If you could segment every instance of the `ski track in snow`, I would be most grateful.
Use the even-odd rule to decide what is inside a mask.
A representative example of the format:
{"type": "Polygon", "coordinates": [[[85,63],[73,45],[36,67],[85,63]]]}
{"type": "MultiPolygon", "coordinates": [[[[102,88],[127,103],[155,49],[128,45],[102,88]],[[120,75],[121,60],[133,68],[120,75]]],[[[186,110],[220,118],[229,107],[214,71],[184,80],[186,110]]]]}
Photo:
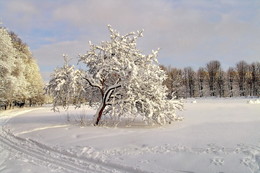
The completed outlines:
{"type": "MultiPolygon", "coordinates": [[[[42,165],[52,169],[59,172],[76,173],[88,173],[92,172],[99,173],[146,173],[148,172],[140,170],[139,169],[112,163],[104,162],[101,160],[79,156],[76,155],[63,150],[59,150],[46,145],[40,143],[31,139],[27,139],[16,136],[11,132],[3,126],[8,122],[9,118],[4,117],[0,123],[2,125],[2,129],[0,131],[0,156],[2,161],[0,163],[0,171],[5,168],[4,162],[8,159],[9,154],[8,152],[19,154],[21,160],[30,161],[34,163],[38,163],[38,165],[42,165]]],[[[9,117],[13,117],[31,111],[29,110],[14,114],[9,117]]]]}
{"type": "Polygon", "coordinates": [[[0,172],[5,169],[6,165],[5,167],[5,163],[9,156],[9,153],[8,152],[4,150],[5,149],[0,146],[0,159],[1,157],[0,164],[0,172]]]}
{"type": "Polygon", "coordinates": [[[101,162],[103,161],[93,159],[93,158],[80,157],[76,155],[63,151],[62,152],[54,148],[52,148],[46,145],[42,144],[30,139],[26,139],[15,136],[10,132],[3,129],[1,130],[0,141],[1,141],[0,145],[10,151],[15,153],[19,153],[23,158],[39,163],[40,165],[44,165],[53,169],[64,172],[79,173],[93,172],[102,173],[130,172],[141,173],[145,173],[145,171],[139,170],[135,168],[129,167],[124,166],[111,163],[101,162]]]}
{"type": "MultiPolygon", "coordinates": [[[[215,144],[208,144],[207,146],[200,148],[194,148],[181,145],[175,146],[168,144],[157,146],[150,146],[146,145],[140,146],[131,146],[120,148],[114,148],[97,152],[94,148],[90,147],[76,148],[71,148],[71,151],[67,149],[57,147],[53,147],[43,144],[31,139],[19,137],[15,135],[8,129],[5,126],[9,119],[18,115],[26,113],[32,110],[26,110],[12,113],[8,118],[5,116],[0,117],[0,124],[2,127],[0,130],[0,172],[6,168],[5,162],[7,161],[11,154],[18,155],[20,160],[25,162],[29,162],[46,167],[55,172],[74,173],[86,173],[90,172],[103,173],[122,173],[126,172],[143,173],[147,172],[136,165],[134,167],[126,166],[119,159],[123,157],[127,157],[144,155],[150,155],[182,153],[188,153],[194,155],[204,155],[208,157],[210,164],[220,167],[226,164],[226,156],[237,155],[237,160],[240,161],[240,164],[248,168],[251,173],[260,173],[260,145],[252,146],[240,144],[233,148],[226,148],[223,146],[219,146],[215,144]]],[[[140,160],[140,164],[151,164],[151,160],[147,159],[140,160]]],[[[176,171],[179,172],[189,172],[187,171],[176,171]]]]}

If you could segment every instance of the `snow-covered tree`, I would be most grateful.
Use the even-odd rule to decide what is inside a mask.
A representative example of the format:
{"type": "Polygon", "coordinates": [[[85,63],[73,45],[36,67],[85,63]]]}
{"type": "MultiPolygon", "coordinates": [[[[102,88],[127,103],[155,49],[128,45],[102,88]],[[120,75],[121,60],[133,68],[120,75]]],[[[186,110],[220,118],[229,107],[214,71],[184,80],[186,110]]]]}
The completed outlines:
{"type": "Polygon", "coordinates": [[[137,39],[142,37],[142,31],[132,32],[122,36],[108,25],[110,33],[110,41],[104,41],[99,45],[95,45],[90,42],[90,50],[84,55],[80,56],[80,62],[86,63],[86,70],[75,70],[75,68],[67,63],[61,68],[57,69],[52,76],[51,80],[47,88],[48,93],[54,96],[54,108],[59,102],[63,105],[68,105],[69,103],[80,104],[82,97],[86,96],[86,100],[97,103],[98,107],[94,117],[95,125],[98,125],[103,116],[109,116],[120,121],[120,117],[134,118],[140,115],[145,121],[154,123],[163,124],[179,119],[175,111],[182,108],[182,104],[179,100],[167,99],[166,94],[166,88],[162,83],[167,77],[165,73],[159,66],[157,59],[158,50],[148,55],[144,55],[141,51],[137,49],[137,39]]]}
{"type": "Polygon", "coordinates": [[[0,98],[0,102],[6,105],[11,103],[14,93],[14,91],[16,87],[16,82],[13,80],[15,79],[12,75],[13,69],[15,68],[15,64],[17,52],[13,46],[10,35],[9,35],[7,30],[1,26],[0,31],[0,98]]]}
{"type": "Polygon", "coordinates": [[[15,76],[15,78],[17,85],[17,93],[15,97],[15,101],[18,102],[23,103],[27,102],[30,106],[37,104],[42,104],[44,101],[44,97],[43,93],[44,93],[43,87],[44,87],[43,81],[39,71],[39,68],[29,48],[15,33],[11,31],[9,34],[12,40],[13,45],[16,50],[17,54],[16,56],[15,67],[13,71],[13,76],[15,76]]]}
{"type": "Polygon", "coordinates": [[[40,71],[35,59],[31,58],[27,58],[25,64],[26,70],[24,73],[25,79],[27,83],[26,88],[26,99],[28,102],[29,106],[31,106],[37,104],[42,105],[44,102],[45,97],[44,94],[44,85],[42,77],[40,73],[40,71]]]}
{"type": "Polygon", "coordinates": [[[53,97],[54,103],[53,101],[54,111],[58,111],[58,110],[57,106],[61,105],[65,107],[69,105],[70,104],[78,104],[81,99],[81,98],[85,96],[85,91],[89,91],[86,86],[86,89],[82,81],[83,73],[79,70],[75,70],[75,67],[68,64],[68,59],[64,54],[64,57],[65,63],[63,67],[55,69],[54,73],[51,75],[51,79],[46,89],[53,97]]]}
{"type": "MultiPolygon", "coordinates": [[[[32,97],[32,92],[37,93],[37,102],[41,101],[42,103],[44,97],[43,94],[43,83],[39,71],[38,66],[34,60],[28,46],[24,43],[22,41],[14,32],[9,32],[4,28],[0,28],[0,103],[6,106],[10,106],[14,105],[18,103],[23,104],[32,97]]],[[[35,99],[35,93],[34,96],[35,99]]]]}

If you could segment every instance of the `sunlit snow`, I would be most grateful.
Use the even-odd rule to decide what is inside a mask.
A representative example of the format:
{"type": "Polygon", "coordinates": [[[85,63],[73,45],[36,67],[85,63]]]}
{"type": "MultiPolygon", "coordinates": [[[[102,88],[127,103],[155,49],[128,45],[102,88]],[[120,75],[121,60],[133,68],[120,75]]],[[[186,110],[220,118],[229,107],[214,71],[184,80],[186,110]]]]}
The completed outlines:
{"type": "Polygon", "coordinates": [[[108,125],[97,127],[90,125],[84,126],[80,126],[80,118],[83,117],[87,124],[88,119],[91,119],[95,111],[88,108],[75,110],[74,108],[66,112],[55,113],[51,111],[49,107],[30,109],[18,109],[5,112],[1,112],[0,161],[0,172],[6,173],[13,172],[20,172],[24,173],[31,172],[104,172],[143,172],[170,173],[174,172],[179,173],[187,172],[192,173],[228,173],[232,172],[239,173],[255,173],[259,172],[260,160],[260,137],[258,132],[260,131],[260,109],[259,104],[248,104],[252,102],[257,103],[257,99],[247,99],[241,98],[219,99],[204,98],[200,99],[190,99],[184,100],[185,104],[184,111],[178,113],[184,117],[184,121],[176,122],[172,124],[164,126],[147,126],[141,122],[136,122],[130,126],[119,125],[118,127],[111,127],[108,125]]]}

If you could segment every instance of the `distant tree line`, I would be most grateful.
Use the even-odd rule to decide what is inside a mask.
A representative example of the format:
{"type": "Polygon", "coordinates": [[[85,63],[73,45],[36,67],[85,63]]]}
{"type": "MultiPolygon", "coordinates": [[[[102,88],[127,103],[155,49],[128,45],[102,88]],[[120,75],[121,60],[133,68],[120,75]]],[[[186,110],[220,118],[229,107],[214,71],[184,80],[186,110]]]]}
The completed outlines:
{"type": "Polygon", "coordinates": [[[14,32],[8,32],[6,28],[0,27],[0,109],[6,109],[11,108],[15,106],[22,107],[26,104],[30,106],[37,104],[41,104],[44,102],[43,89],[44,84],[41,76],[39,70],[39,68],[28,47],[14,32]]]}
{"type": "Polygon", "coordinates": [[[223,70],[219,61],[210,61],[205,67],[201,67],[196,71],[189,67],[181,69],[170,67],[161,66],[168,76],[164,83],[168,89],[168,97],[171,98],[173,94],[179,98],[200,97],[207,97],[211,96],[218,97],[228,97],[251,96],[260,96],[260,62],[255,62],[249,65],[246,61],[241,61],[236,64],[235,67],[231,67],[225,71],[223,70]]]}

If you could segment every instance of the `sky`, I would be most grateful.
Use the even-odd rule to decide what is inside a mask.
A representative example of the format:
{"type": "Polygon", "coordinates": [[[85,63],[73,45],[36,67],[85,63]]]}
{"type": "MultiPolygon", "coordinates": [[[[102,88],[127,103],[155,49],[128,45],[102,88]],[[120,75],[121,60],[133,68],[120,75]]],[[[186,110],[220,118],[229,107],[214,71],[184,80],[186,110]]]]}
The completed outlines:
{"type": "Polygon", "coordinates": [[[45,81],[48,81],[50,75],[55,68],[63,65],[63,54],[67,54],[69,57],[77,59],[78,55],[86,53],[89,48],[88,41],[98,44],[102,41],[109,40],[109,34],[107,26],[109,24],[123,35],[130,32],[144,29],[144,37],[138,41],[138,47],[144,54],[148,54],[153,50],[160,48],[160,52],[158,57],[159,63],[164,65],[178,68],[182,68],[190,66],[196,70],[200,67],[204,67],[209,61],[214,60],[220,61],[223,69],[233,66],[239,61],[244,60],[249,63],[260,61],[260,0],[130,0],[38,0],[0,0],[0,20],[3,26],[16,33],[23,41],[27,43],[38,63],[42,74],[45,81]]]}

